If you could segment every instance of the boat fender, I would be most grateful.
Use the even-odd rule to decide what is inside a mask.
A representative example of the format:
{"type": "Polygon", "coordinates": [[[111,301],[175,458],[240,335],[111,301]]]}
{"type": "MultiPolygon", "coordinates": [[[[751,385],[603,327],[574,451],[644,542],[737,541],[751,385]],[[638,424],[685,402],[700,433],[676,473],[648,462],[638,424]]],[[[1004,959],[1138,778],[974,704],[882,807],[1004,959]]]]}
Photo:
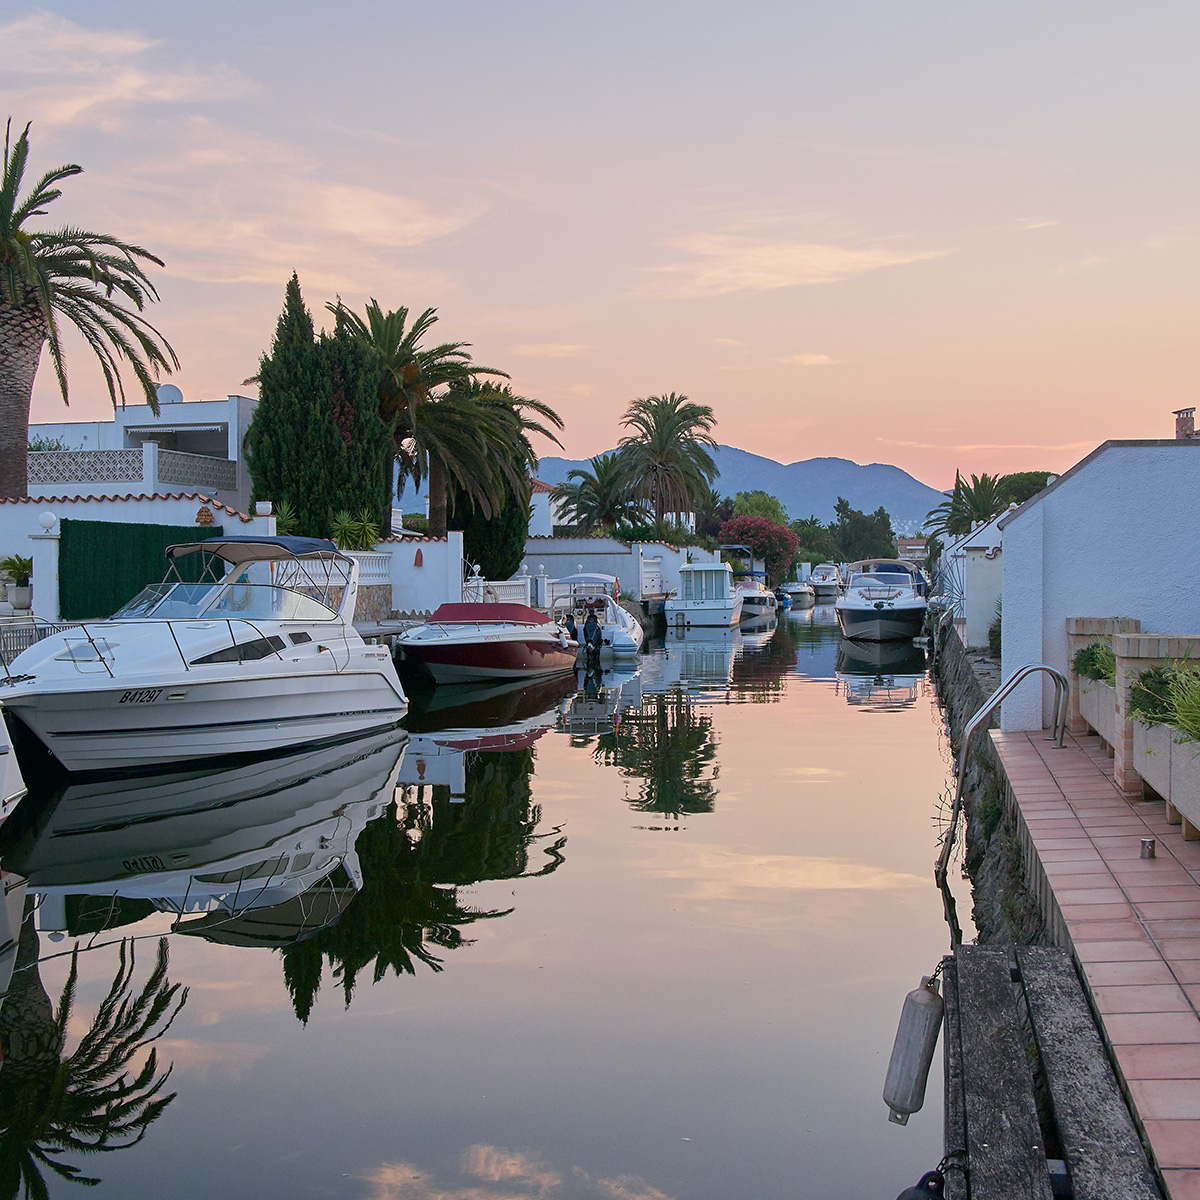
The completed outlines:
{"type": "Polygon", "coordinates": [[[569,641],[565,629],[559,627],[558,634],[561,646],[564,650],[568,649],[569,641]]]}
{"type": "Polygon", "coordinates": [[[905,998],[884,1086],[883,1097],[890,1110],[889,1121],[905,1125],[910,1114],[920,1110],[923,1104],[927,1080],[940,1028],[944,1007],[935,976],[922,977],[920,986],[909,993],[905,998]]]}
{"type": "Polygon", "coordinates": [[[940,1171],[935,1170],[924,1174],[916,1186],[907,1188],[898,1196],[896,1200],[927,1200],[931,1197],[942,1198],[944,1194],[944,1177],[940,1171]]]}

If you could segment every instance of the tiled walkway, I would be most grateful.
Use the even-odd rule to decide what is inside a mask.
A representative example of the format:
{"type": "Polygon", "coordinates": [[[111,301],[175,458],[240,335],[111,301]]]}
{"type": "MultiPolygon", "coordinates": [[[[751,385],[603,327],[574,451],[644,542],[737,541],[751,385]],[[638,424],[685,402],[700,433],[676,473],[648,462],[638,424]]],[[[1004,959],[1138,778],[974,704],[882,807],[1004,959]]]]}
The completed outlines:
{"type": "Polygon", "coordinates": [[[1125,797],[1114,785],[1112,765],[1098,737],[1068,738],[1066,747],[1058,750],[1040,734],[991,734],[1040,862],[1047,877],[1117,1063],[1173,1200],[1200,1200],[1200,842],[1184,842],[1180,826],[1166,823],[1164,805],[1125,797]],[[1156,838],[1157,858],[1140,859],[1142,838],[1156,838]]]}

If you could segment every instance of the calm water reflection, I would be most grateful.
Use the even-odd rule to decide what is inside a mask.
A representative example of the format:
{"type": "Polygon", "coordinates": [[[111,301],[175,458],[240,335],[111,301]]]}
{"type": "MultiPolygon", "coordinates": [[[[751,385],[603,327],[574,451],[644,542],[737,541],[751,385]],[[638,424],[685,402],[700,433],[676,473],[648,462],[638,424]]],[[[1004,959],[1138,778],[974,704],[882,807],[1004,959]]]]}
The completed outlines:
{"type": "Polygon", "coordinates": [[[634,669],[522,687],[441,689],[413,704],[407,733],[232,769],[106,783],[40,781],[1,834],[9,950],[0,952],[0,983],[12,976],[0,1013],[0,1200],[44,1179],[51,1195],[71,1194],[86,1175],[100,1194],[125,1197],[290,1196],[402,1200],[602,1197],[693,1198],[893,1195],[940,1158],[940,1079],[931,1079],[929,1107],[903,1130],[888,1124],[879,1091],[902,996],[940,957],[947,939],[930,873],[935,805],[947,773],[922,653],[842,646],[829,607],[751,629],[669,637],[634,669]]]}

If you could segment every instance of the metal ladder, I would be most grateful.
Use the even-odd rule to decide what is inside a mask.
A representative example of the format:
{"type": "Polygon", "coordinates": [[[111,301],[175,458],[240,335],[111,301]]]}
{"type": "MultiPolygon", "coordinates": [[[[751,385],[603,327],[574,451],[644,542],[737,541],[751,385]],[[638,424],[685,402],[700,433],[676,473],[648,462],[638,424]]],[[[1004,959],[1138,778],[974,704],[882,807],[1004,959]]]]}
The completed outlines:
{"type": "Polygon", "coordinates": [[[1070,691],[1069,681],[1062,672],[1045,664],[1035,663],[1021,667],[1001,685],[968,722],[959,755],[955,792],[949,824],[943,839],[942,849],[935,869],[936,885],[945,892],[947,870],[955,839],[956,826],[961,809],[967,764],[973,735],[996,708],[1023,680],[1034,673],[1043,672],[1050,675],[1055,685],[1055,706],[1051,734],[1046,740],[1055,742],[1056,749],[1064,746],[1070,691]]]}

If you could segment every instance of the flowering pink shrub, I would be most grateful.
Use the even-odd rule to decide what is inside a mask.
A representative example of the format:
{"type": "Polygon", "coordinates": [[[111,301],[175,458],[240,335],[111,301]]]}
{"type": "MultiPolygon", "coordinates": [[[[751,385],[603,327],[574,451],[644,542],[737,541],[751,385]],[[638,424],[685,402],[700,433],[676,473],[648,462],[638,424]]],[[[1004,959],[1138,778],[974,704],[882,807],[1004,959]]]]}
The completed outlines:
{"type": "Polygon", "coordinates": [[[799,548],[799,540],[791,530],[760,516],[740,515],[731,518],[720,526],[718,538],[721,543],[740,543],[748,546],[756,558],[763,560],[771,583],[783,581],[789,571],[799,548]]]}

